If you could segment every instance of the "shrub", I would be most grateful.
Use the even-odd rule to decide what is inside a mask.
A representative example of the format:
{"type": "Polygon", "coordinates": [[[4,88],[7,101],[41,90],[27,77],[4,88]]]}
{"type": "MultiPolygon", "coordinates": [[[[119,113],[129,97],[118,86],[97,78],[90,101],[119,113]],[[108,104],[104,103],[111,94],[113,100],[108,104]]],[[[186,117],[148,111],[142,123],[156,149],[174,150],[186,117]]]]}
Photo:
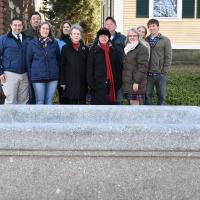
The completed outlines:
{"type": "Polygon", "coordinates": [[[200,66],[193,65],[187,66],[182,66],[176,65],[178,66],[173,66],[170,72],[169,72],[167,80],[168,80],[167,91],[168,95],[167,96],[167,104],[172,105],[193,105],[200,106],[200,66]]]}

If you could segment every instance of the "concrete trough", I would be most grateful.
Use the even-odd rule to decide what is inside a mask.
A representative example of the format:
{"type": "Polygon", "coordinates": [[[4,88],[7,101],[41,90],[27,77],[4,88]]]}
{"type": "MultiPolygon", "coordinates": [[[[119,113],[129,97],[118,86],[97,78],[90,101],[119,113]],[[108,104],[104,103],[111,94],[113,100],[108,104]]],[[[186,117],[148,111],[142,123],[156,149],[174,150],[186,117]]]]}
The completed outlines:
{"type": "Polygon", "coordinates": [[[97,199],[108,200],[177,200],[200,200],[200,108],[189,106],[60,106],[12,106],[1,105],[0,110],[0,200],[39,200],[93,200],[97,199]]]}

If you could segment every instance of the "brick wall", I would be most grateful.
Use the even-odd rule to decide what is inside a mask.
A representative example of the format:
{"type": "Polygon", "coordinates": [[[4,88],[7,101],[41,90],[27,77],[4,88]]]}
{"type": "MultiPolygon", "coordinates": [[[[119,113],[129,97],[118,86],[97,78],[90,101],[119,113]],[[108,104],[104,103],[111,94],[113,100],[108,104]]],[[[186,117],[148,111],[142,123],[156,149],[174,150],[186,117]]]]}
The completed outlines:
{"type": "Polygon", "coordinates": [[[31,14],[34,10],[35,8],[34,4],[34,0],[0,0],[0,34],[3,34],[9,31],[9,25],[12,17],[19,17],[23,19],[24,27],[24,29],[26,29],[28,25],[29,18],[31,14]]]}
{"type": "Polygon", "coordinates": [[[6,16],[6,12],[7,8],[6,10],[8,2],[5,0],[0,0],[0,34],[4,33],[5,31],[5,26],[6,16]]]}

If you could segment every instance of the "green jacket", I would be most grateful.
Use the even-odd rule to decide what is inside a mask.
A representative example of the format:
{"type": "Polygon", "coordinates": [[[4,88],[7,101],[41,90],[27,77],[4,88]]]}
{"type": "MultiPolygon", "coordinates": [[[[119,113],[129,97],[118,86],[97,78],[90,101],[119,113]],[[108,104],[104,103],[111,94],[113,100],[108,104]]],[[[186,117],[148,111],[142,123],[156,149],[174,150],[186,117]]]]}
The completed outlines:
{"type": "Polygon", "coordinates": [[[37,37],[37,30],[34,30],[31,26],[31,28],[24,31],[23,32],[25,35],[31,39],[34,39],[32,38],[37,37]]]}
{"type": "MultiPolygon", "coordinates": [[[[171,44],[170,40],[166,37],[162,35],[161,35],[158,42],[157,43],[155,47],[151,47],[150,49],[150,53],[149,68],[148,72],[165,74],[168,72],[170,65],[171,67],[172,57],[172,51],[171,44]]],[[[148,38],[151,36],[148,36],[147,40],[148,42],[148,38]]]]}
{"type": "Polygon", "coordinates": [[[134,94],[144,94],[146,90],[147,74],[148,67],[149,53],[147,48],[141,44],[137,44],[139,45],[133,50],[127,53],[124,58],[124,62],[122,76],[122,89],[123,93],[134,94]],[[135,83],[139,84],[139,88],[137,92],[133,92],[133,84],[135,83]]]}

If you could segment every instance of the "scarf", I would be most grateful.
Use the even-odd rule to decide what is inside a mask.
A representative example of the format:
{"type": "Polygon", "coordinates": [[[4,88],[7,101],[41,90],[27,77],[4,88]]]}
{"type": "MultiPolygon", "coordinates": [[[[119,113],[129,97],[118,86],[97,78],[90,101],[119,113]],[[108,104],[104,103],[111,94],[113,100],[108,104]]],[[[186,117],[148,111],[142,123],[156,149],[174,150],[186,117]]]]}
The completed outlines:
{"type": "Polygon", "coordinates": [[[62,40],[67,44],[69,44],[71,40],[70,41],[70,36],[68,35],[63,35],[59,38],[62,40]]]}
{"type": "Polygon", "coordinates": [[[151,47],[155,47],[157,43],[161,37],[161,35],[159,32],[157,36],[153,38],[150,36],[149,35],[148,40],[149,42],[151,47]]]}
{"type": "Polygon", "coordinates": [[[138,41],[135,43],[127,43],[127,44],[124,49],[125,55],[127,55],[127,53],[135,49],[136,47],[139,43],[138,41]]]}
{"type": "Polygon", "coordinates": [[[109,44],[101,44],[100,42],[100,46],[103,50],[105,55],[106,63],[107,73],[106,78],[108,82],[109,80],[110,88],[109,86],[110,90],[109,88],[108,98],[107,96],[109,102],[112,104],[114,104],[116,101],[115,86],[113,74],[112,69],[109,53],[109,44]]]}
{"type": "Polygon", "coordinates": [[[43,48],[46,48],[48,43],[48,42],[52,42],[52,39],[48,37],[46,38],[39,38],[40,43],[42,44],[43,48]]]}
{"type": "Polygon", "coordinates": [[[75,50],[78,51],[78,50],[80,43],[73,43],[72,41],[72,45],[75,50]]]}

